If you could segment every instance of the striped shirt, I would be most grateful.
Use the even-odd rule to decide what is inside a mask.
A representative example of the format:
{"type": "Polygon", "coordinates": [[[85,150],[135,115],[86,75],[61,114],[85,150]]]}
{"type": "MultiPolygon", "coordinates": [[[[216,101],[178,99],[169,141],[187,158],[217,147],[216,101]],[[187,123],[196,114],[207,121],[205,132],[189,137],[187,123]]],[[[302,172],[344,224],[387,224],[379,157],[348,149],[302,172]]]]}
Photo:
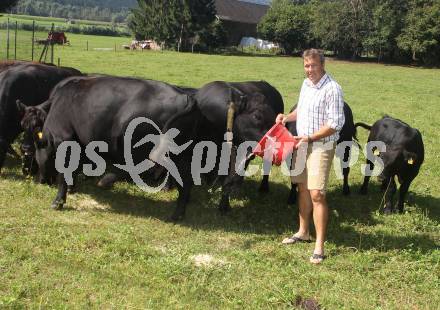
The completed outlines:
{"type": "Polygon", "coordinates": [[[322,142],[337,141],[339,138],[339,133],[343,126],[345,121],[343,106],[344,103],[342,90],[339,84],[328,75],[324,74],[320,81],[315,85],[308,79],[304,80],[301,90],[297,110],[297,132],[299,136],[309,136],[318,131],[322,126],[327,125],[337,131],[335,133],[320,140],[322,142]]]}

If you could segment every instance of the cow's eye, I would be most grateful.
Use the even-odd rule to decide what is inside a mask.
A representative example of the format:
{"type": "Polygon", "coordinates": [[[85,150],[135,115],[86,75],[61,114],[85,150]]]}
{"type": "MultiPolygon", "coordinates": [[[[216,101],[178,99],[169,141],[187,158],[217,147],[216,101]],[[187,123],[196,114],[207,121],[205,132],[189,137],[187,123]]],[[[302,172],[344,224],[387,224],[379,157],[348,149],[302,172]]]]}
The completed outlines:
{"type": "Polygon", "coordinates": [[[261,121],[262,120],[262,116],[258,113],[259,114],[253,114],[253,118],[257,121],[261,121]]]}

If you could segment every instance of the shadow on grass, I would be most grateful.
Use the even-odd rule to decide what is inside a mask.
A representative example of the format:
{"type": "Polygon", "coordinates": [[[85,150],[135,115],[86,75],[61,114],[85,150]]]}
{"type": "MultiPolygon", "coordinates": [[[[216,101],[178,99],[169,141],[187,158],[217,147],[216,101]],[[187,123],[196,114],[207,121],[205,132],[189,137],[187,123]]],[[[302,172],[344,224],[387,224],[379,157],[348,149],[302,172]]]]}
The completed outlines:
{"type": "MultiPolygon", "coordinates": [[[[328,233],[328,237],[329,241],[339,246],[354,248],[361,251],[374,249],[383,252],[391,250],[401,250],[410,248],[415,249],[423,253],[429,253],[438,247],[435,241],[423,234],[399,229],[395,234],[386,232],[387,220],[389,216],[381,213],[381,206],[383,195],[378,184],[371,184],[368,195],[359,195],[360,184],[352,186],[352,203],[348,205],[341,203],[334,209],[337,210],[337,219],[330,218],[328,233]],[[385,229],[381,229],[369,230],[364,226],[384,225],[385,229]],[[360,224],[363,226],[359,230],[354,227],[360,224]],[[373,218],[372,214],[381,214],[373,218]]],[[[410,216],[414,209],[414,203],[416,203],[418,209],[431,220],[438,222],[440,218],[439,211],[437,207],[440,202],[440,199],[430,196],[423,196],[410,192],[408,196],[408,200],[405,204],[405,210],[410,212],[410,216]]],[[[391,216],[395,217],[395,221],[394,226],[399,226],[399,219],[404,216],[397,214],[391,216]]],[[[335,199],[340,202],[346,199],[335,199]]],[[[396,193],[395,200],[396,202],[398,197],[396,193]]]]}
{"type": "Polygon", "coordinates": [[[339,246],[356,249],[358,251],[375,250],[381,252],[387,252],[391,250],[402,250],[409,249],[418,251],[425,254],[439,248],[435,241],[423,235],[419,235],[408,232],[408,234],[404,236],[400,236],[392,234],[379,232],[375,233],[368,232],[364,233],[357,231],[353,226],[345,225],[344,226],[334,227],[328,232],[329,238],[328,236],[329,241],[339,246]]]}
{"type": "MultiPolygon", "coordinates": [[[[287,198],[290,190],[288,186],[278,183],[270,183],[270,193],[258,193],[259,181],[252,179],[246,179],[239,190],[231,199],[232,209],[228,215],[224,216],[220,215],[217,208],[220,197],[220,192],[208,193],[209,186],[194,186],[192,192],[185,219],[177,224],[199,230],[222,231],[268,235],[277,237],[295,230],[298,226],[298,211],[297,206],[287,206],[287,198]]],[[[422,252],[429,252],[438,247],[434,241],[419,234],[408,232],[403,236],[367,228],[385,223],[385,216],[373,216],[379,208],[382,197],[379,187],[374,184],[370,187],[370,194],[366,196],[359,195],[359,183],[351,186],[352,194],[347,197],[343,196],[339,185],[329,190],[328,197],[330,208],[330,215],[328,241],[338,246],[351,247],[361,250],[375,249],[381,251],[387,251],[393,249],[406,249],[410,245],[422,252]],[[364,229],[356,229],[356,225],[362,225],[364,229]]],[[[148,194],[131,185],[121,184],[110,190],[104,190],[96,186],[97,179],[90,179],[80,178],[77,192],[90,195],[99,204],[109,205],[109,208],[95,210],[105,212],[111,212],[139,217],[149,217],[164,221],[168,221],[176,206],[177,190],[168,193],[148,194]]],[[[430,220],[439,221],[438,198],[410,193],[410,210],[413,202],[430,220]]],[[[7,167],[13,167],[2,172],[1,178],[17,181],[22,181],[26,179],[16,167],[18,161],[9,161],[7,167]]],[[[64,210],[68,212],[74,212],[75,208],[70,207],[68,202],[64,210]]]]}
{"type": "MultiPolygon", "coordinates": [[[[286,185],[277,183],[270,183],[270,193],[258,193],[259,182],[254,180],[245,180],[237,194],[233,196],[231,202],[233,207],[230,213],[225,216],[219,214],[217,207],[220,196],[219,192],[209,193],[207,186],[197,186],[193,188],[190,202],[187,207],[187,212],[184,220],[175,224],[199,230],[216,230],[232,232],[279,236],[298,227],[298,207],[286,205],[289,189],[286,185]]],[[[328,194],[331,213],[328,234],[329,241],[339,246],[352,247],[362,251],[372,249],[385,252],[394,249],[405,249],[411,245],[422,252],[430,252],[437,247],[434,241],[421,235],[409,232],[403,236],[367,230],[361,234],[354,226],[360,224],[367,227],[383,224],[386,216],[372,217],[379,208],[382,197],[380,190],[371,188],[371,194],[367,196],[358,195],[360,185],[352,185],[352,195],[347,197],[343,196],[339,187],[335,190],[331,190],[328,194]]],[[[94,186],[85,185],[80,188],[81,192],[92,195],[97,201],[110,205],[112,212],[135,216],[156,218],[167,222],[176,205],[177,190],[166,194],[168,201],[164,201],[160,198],[156,201],[154,195],[139,196],[139,190],[131,187],[118,188],[114,190],[104,191],[94,186]]],[[[418,204],[428,208],[430,214],[437,218],[438,213],[432,212],[438,204],[438,199],[431,197],[414,197],[418,204]]]]}

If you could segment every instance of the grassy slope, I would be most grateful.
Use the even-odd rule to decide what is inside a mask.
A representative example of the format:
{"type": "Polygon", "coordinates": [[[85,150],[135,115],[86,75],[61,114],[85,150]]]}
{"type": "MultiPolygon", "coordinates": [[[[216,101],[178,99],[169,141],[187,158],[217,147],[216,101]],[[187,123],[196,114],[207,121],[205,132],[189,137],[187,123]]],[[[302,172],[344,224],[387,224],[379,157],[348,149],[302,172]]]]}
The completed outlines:
{"type": "Polygon", "coordinates": [[[8,17],[10,24],[11,30],[15,28],[15,23],[32,25],[32,23],[34,20],[37,26],[43,26],[49,29],[54,24],[56,30],[61,28],[65,28],[71,26],[80,27],[85,26],[106,27],[110,27],[115,26],[118,31],[126,31],[127,29],[126,24],[118,23],[114,25],[109,22],[98,21],[82,20],[74,20],[74,24],[68,24],[64,18],[47,17],[33,16],[24,15],[8,14],[4,14],[0,16],[0,23],[7,23],[8,17]]]}
{"type": "MultiPolygon", "coordinates": [[[[69,196],[66,212],[55,212],[48,209],[57,189],[35,184],[21,177],[17,162],[9,159],[0,181],[0,304],[18,308],[45,306],[82,308],[88,306],[149,308],[292,307],[298,297],[314,298],[327,309],[345,308],[358,309],[436,309],[439,303],[440,217],[439,205],[440,193],[439,177],[440,167],[437,129],[439,120],[438,111],[440,71],[396,66],[328,61],[327,69],[343,87],[346,101],[352,106],[356,121],[373,122],[386,112],[404,120],[421,130],[426,147],[426,160],[418,177],[412,185],[406,214],[385,217],[377,213],[382,195],[373,181],[370,196],[364,197],[357,194],[361,180],[360,161],[355,165],[350,178],[353,193],[351,197],[341,197],[339,180],[332,178],[329,191],[331,214],[327,246],[329,258],[322,266],[311,266],[307,261],[313,245],[281,246],[279,241],[297,227],[297,208],[286,206],[288,179],[276,168],[273,172],[270,194],[260,196],[256,191],[260,177],[248,178],[232,202],[233,211],[226,217],[219,216],[215,207],[219,199],[218,191],[210,195],[205,187],[194,188],[186,219],[176,226],[165,221],[173,209],[176,192],[149,195],[130,185],[120,183],[113,191],[101,191],[94,186],[95,180],[84,180],[79,187],[81,193],[69,196]],[[210,266],[198,267],[194,264],[194,255],[209,254],[214,258],[210,266]]],[[[287,111],[296,100],[303,77],[301,60],[296,58],[234,57],[182,54],[169,52],[85,51],[85,41],[92,47],[118,47],[129,39],[69,35],[72,47],[57,48],[55,57],[60,57],[62,64],[76,67],[84,71],[157,79],[176,84],[197,87],[211,80],[243,81],[265,79],[279,89],[285,101],[287,111]]],[[[365,141],[368,133],[359,129],[360,140],[365,141]]]]}

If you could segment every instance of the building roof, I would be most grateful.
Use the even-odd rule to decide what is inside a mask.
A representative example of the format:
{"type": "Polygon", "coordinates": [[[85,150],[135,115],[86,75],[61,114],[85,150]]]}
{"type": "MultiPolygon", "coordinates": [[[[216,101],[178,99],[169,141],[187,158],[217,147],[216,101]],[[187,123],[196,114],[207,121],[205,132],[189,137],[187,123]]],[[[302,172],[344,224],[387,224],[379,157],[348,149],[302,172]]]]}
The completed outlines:
{"type": "Polygon", "coordinates": [[[261,4],[257,4],[253,3],[236,0],[215,0],[217,15],[220,20],[225,20],[245,23],[250,24],[258,24],[263,16],[268,12],[269,6],[261,4]]]}

